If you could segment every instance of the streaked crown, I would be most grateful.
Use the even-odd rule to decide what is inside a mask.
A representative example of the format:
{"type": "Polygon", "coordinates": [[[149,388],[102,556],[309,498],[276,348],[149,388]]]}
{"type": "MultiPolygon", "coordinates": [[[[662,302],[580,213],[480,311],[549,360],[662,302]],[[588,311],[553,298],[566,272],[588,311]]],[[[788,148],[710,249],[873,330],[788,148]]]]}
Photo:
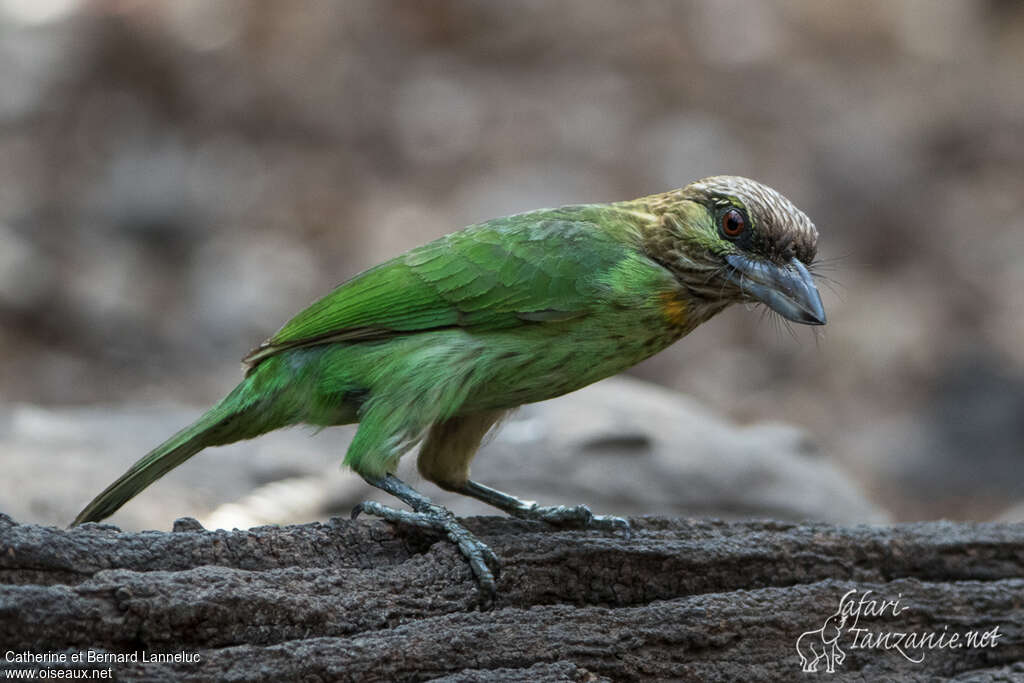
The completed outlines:
{"type": "Polygon", "coordinates": [[[726,206],[734,204],[733,198],[741,201],[752,222],[752,234],[757,241],[752,249],[781,263],[795,257],[807,265],[811,264],[816,256],[818,233],[810,219],[788,199],[773,189],[746,177],[722,175],[705,178],[689,185],[685,190],[711,203],[726,206]]]}

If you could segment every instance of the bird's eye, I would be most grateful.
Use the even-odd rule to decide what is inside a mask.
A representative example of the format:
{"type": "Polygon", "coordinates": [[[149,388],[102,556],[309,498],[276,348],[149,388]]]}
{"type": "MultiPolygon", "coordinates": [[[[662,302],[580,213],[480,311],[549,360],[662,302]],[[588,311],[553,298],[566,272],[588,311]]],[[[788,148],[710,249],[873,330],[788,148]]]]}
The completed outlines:
{"type": "Polygon", "coordinates": [[[724,236],[728,238],[736,238],[742,235],[746,228],[746,222],[742,214],[737,209],[731,209],[723,214],[721,220],[721,230],[724,236]]]}

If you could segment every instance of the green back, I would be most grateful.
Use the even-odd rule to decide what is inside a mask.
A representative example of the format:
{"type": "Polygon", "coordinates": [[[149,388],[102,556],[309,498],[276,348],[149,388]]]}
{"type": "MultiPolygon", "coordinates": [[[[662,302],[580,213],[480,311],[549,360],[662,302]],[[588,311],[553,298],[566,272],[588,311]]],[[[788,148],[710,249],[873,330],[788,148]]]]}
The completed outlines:
{"type": "Polygon", "coordinates": [[[639,219],[635,214],[605,206],[584,205],[531,212],[489,221],[448,235],[370,269],[347,281],[294,317],[271,338],[245,359],[252,364],[285,349],[324,343],[386,338],[395,334],[456,327],[478,330],[492,330],[584,316],[607,300],[609,284],[601,278],[628,256],[636,256],[639,246],[639,219]]]}

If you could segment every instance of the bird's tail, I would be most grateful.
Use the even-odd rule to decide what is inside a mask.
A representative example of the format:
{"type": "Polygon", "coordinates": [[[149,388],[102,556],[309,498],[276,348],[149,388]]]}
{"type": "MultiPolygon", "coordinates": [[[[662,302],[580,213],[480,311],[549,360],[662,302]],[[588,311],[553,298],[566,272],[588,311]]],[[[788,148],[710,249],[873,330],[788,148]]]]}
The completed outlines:
{"type": "Polygon", "coordinates": [[[151,484],[176,467],[208,446],[221,445],[256,436],[289,423],[279,411],[273,409],[274,398],[253,390],[254,377],[250,375],[220,402],[192,424],[179,432],[141,458],[127,471],[97,496],[78,514],[71,526],[106,518],[151,484]]]}

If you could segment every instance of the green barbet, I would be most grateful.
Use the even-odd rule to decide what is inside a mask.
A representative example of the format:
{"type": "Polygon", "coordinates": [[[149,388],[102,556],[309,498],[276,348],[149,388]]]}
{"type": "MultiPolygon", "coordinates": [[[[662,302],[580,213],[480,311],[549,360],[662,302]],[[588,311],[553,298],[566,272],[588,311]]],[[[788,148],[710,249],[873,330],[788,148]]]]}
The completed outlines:
{"type": "Polygon", "coordinates": [[[452,233],[359,274],[304,310],[245,358],[249,368],[242,382],[197,421],[147,454],[98,496],[74,519],[74,525],[106,518],[150,484],[206,447],[230,443],[298,423],[320,426],[360,423],[343,462],[370,483],[404,501],[411,512],[365,501],[356,510],[443,533],[459,547],[488,596],[494,592],[497,557],[450,513],[393,475],[400,457],[419,442],[418,472],[442,488],[477,498],[520,518],[629,531],[624,519],[593,515],[586,506],[537,506],[470,480],[468,467],[486,432],[514,407],[558,396],[620,372],[662,350],[734,302],[761,302],[787,320],[814,325],[825,324],[824,310],[809,268],[816,255],[817,231],[808,217],[777,192],[750,179],[717,175],[681,189],[624,202],[567,206],[495,219],[452,233]]]}

